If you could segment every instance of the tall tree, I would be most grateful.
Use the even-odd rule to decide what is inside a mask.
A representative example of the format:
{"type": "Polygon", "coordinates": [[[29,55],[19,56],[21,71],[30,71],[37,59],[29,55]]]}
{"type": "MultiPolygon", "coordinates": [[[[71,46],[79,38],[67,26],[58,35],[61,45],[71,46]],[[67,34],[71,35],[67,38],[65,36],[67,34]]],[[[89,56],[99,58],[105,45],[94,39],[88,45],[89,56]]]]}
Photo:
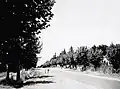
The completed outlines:
{"type": "Polygon", "coordinates": [[[50,65],[57,66],[57,59],[56,52],[50,60],[50,65]]]}
{"type": "Polygon", "coordinates": [[[75,55],[73,47],[71,46],[67,54],[68,55],[68,59],[69,67],[72,68],[73,67],[74,69],[75,65],[74,53],[75,55]]]}
{"type": "MultiPolygon", "coordinates": [[[[55,2],[54,0],[17,0],[19,1],[13,0],[1,0],[0,3],[0,12],[1,10],[0,19],[0,27],[1,29],[0,36],[1,52],[3,60],[0,60],[4,63],[8,65],[8,70],[9,70],[9,64],[11,64],[13,65],[16,60],[17,74],[17,78],[19,81],[20,75],[20,66],[25,67],[25,68],[29,66],[29,69],[31,66],[35,66],[37,61],[36,53],[39,53],[38,49],[40,46],[37,45],[38,39],[36,36],[37,35],[44,29],[51,25],[49,23],[53,16],[53,14],[51,11],[53,6],[55,2]],[[27,66],[25,65],[27,65],[24,60],[24,59],[27,60],[28,65],[29,63],[33,63],[27,66]],[[11,43],[14,43],[14,46],[11,46],[11,43]],[[17,55],[16,57],[13,55],[17,55]]],[[[9,71],[8,71],[8,75],[9,75],[9,71]]],[[[10,76],[6,77],[9,78],[9,77],[10,76]]]]}

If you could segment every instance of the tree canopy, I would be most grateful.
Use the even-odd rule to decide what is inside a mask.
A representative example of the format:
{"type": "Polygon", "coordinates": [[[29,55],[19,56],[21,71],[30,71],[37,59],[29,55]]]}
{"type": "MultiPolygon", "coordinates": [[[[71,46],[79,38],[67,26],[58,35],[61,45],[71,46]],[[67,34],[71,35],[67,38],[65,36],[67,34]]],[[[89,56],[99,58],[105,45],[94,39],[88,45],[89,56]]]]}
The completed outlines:
{"type": "Polygon", "coordinates": [[[1,0],[0,3],[0,9],[1,13],[0,16],[0,20],[1,28],[5,28],[4,29],[0,34],[1,37],[0,38],[3,39],[10,37],[14,37],[19,36],[29,37],[28,34],[30,35],[33,34],[41,32],[39,31],[43,29],[44,29],[50,25],[50,24],[47,23],[51,20],[52,16],[53,18],[53,12],[52,14],[51,10],[55,2],[54,0],[17,0],[19,1],[13,0],[1,0]],[[1,35],[1,34],[5,34],[6,35],[1,35]]]}
{"type": "MultiPolygon", "coordinates": [[[[67,53],[65,50],[60,53],[61,54],[55,57],[57,58],[52,60],[53,62],[54,60],[54,64],[59,65],[62,67],[76,68],[80,66],[81,66],[82,70],[86,70],[88,68],[93,67],[95,71],[96,70],[104,67],[102,66],[104,66],[106,72],[107,70],[106,68],[107,66],[109,71],[112,66],[112,71],[110,72],[118,72],[120,69],[120,44],[115,44],[111,43],[110,46],[105,45],[101,44],[103,45],[97,45],[99,46],[93,45],[93,46],[89,48],[86,46],[81,46],[79,47],[75,50],[74,51],[72,45],[67,53]],[[107,60],[104,60],[105,59],[107,60]]],[[[51,66],[53,65],[51,61],[50,59],[50,61],[47,61],[44,65],[43,63],[43,67],[45,64],[47,68],[47,66],[51,66]],[[48,64],[51,62],[51,65],[48,64]]]]}
{"type": "Polygon", "coordinates": [[[42,32],[40,31],[50,26],[50,23],[49,23],[53,16],[54,15],[51,10],[55,2],[54,0],[15,0],[0,0],[0,12],[1,10],[0,19],[0,26],[1,30],[0,35],[0,51],[1,57],[0,61],[5,64],[9,64],[8,65],[9,68],[9,65],[13,65],[17,67],[17,70],[15,71],[19,72],[20,68],[27,68],[35,67],[38,60],[36,54],[41,52],[42,45],[39,40],[40,37],[38,36],[37,35],[42,32]]]}

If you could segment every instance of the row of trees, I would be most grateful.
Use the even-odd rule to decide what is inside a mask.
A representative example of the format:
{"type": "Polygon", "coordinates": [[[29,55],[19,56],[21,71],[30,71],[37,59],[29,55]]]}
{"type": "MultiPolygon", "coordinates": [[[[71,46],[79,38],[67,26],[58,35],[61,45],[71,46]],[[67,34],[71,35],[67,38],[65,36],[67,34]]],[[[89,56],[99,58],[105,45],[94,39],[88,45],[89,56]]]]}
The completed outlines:
{"type": "Polygon", "coordinates": [[[52,14],[51,10],[55,2],[54,0],[14,0],[0,0],[0,12],[1,10],[0,17],[0,29],[1,27],[0,34],[0,62],[3,64],[7,66],[7,79],[9,79],[9,73],[11,70],[12,68],[12,71],[17,72],[17,80],[20,80],[20,70],[23,68],[28,69],[32,67],[36,67],[37,61],[38,61],[37,56],[38,52],[39,54],[42,48],[42,45],[39,40],[40,37],[38,36],[41,31],[49,26],[49,22],[52,18],[53,16],[53,12],[52,14]]]}
{"type": "Polygon", "coordinates": [[[70,48],[68,52],[67,53],[65,49],[57,56],[55,53],[53,56],[50,60],[50,61],[45,62],[42,66],[43,67],[47,67],[60,65],[61,67],[76,68],[79,66],[82,66],[82,70],[86,70],[88,66],[89,67],[93,66],[95,70],[96,70],[101,67],[101,65],[105,64],[109,66],[112,66],[115,71],[118,71],[120,68],[120,44],[115,44],[111,43],[110,46],[104,45],[95,46],[95,45],[90,48],[86,47],[88,46],[84,46],[78,47],[75,51],[72,46],[70,48]]]}

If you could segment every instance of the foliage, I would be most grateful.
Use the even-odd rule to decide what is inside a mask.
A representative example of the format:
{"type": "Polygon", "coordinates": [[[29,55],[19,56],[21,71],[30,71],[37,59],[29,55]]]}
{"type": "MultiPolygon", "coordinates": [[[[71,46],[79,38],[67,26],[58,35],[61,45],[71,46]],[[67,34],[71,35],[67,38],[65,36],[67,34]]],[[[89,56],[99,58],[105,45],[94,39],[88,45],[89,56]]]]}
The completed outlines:
{"type": "Polygon", "coordinates": [[[101,62],[103,59],[103,51],[102,50],[97,48],[93,49],[93,47],[89,50],[88,54],[88,58],[91,64],[94,65],[95,71],[99,66],[100,68],[101,62]]]}
{"type": "Polygon", "coordinates": [[[53,6],[55,2],[54,0],[17,0],[19,1],[13,0],[1,0],[0,3],[0,12],[1,10],[0,19],[0,26],[1,30],[0,35],[0,52],[1,56],[0,60],[3,64],[7,64],[8,72],[7,71],[9,77],[10,67],[12,64],[15,69],[16,67],[15,72],[17,72],[18,79],[20,76],[20,68],[24,68],[28,69],[32,67],[35,67],[38,59],[36,54],[41,52],[42,45],[39,41],[38,43],[40,37],[38,36],[41,31],[42,30],[46,28],[51,25],[49,23],[53,16],[52,9],[53,6]]]}
{"type": "Polygon", "coordinates": [[[117,45],[111,44],[107,50],[107,55],[108,59],[113,66],[113,68],[117,71],[120,67],[120,44],[115,44],[117,45]]]}
{"type": "MultiPolygon", "coordinates": [[[[102,69],[105,74],[106,72],[104,71],[111,72],[119,72],[120,68],[120,44],[116,44],[116,45],[112,43],[112,44],[109,45],[111,46],[103,45],[104,44],[97,46],[94,45],[90,48],[89,48],[85,46],[83,46],[79,47],[75,50],[74,51],[72,45],[67,53],[65,49],[63,49],[65,50],[61,52],[60,55],[57,56],[55,60],[54,58],[54,63],[56,63],[56,64],[61,66],[62,67],[66,67],[73,68],[77,68],[77,66],[82,66],[82,70],[86,70],[88,66],[89,67],[94,67],[95,71],[100,70],[102,69]],[[105,68],[108,68],[106,71],[105,68]],[[107,60],[104,60],[105,59],[107,60]]],[[[48,64],[47,64],[49,67],[54,64],[51,63],[49,66],[49,62],[49,61],[47,61],[48,64]]],[[[44,65],[47,63],[43,64],[44,65]]]]}
{"type": "Polygon", "coordinates": [[[78,47],[77,53],[78,51],[77,56],[77,62],[80,66],[81,65],[87,66],[89,61],[87,58],[87,54],[88,50],[87,47],[83,46],[82,45],[79,49],[78,47]]]}

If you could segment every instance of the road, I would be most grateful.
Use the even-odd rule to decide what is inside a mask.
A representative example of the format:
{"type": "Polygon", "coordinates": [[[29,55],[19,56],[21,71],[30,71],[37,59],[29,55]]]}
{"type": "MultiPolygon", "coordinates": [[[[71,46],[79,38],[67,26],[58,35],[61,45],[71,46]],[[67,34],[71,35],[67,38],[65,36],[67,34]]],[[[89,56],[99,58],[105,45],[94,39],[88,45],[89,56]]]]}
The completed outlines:
{"type": "MultiPolygon", "coordinates": [[[[41,72],[42,77],[28,80],[24,86],[18,89],[120,89],[120,81],[118,81],[110,79],[98,77],[91,76],[78,72],[70,71],[64,70],[66,69],[52,68],[48,68],[50,69],[49,73],[45,73],[47,69],[45,68],[41,69],[38,70],[41,72]]],[[[4,86],[0,86],[0,89],[17,89],[15,88],[4,86]]]]}
{"type": "Polygon", "coordinates": [[[97,77],[93,77],[86,75],[85,75],[81,73],[68,71],[60,69],[50,69],[52,73],[54,73],[55,76],[58,76],[64,79],[67,78],[71,80],[72,80],[76,81],[81,84],[86,85],[86,87],[92,86],[93,88],[98,89],[120,89],[120,81],[106,79],[97,77]]]}

